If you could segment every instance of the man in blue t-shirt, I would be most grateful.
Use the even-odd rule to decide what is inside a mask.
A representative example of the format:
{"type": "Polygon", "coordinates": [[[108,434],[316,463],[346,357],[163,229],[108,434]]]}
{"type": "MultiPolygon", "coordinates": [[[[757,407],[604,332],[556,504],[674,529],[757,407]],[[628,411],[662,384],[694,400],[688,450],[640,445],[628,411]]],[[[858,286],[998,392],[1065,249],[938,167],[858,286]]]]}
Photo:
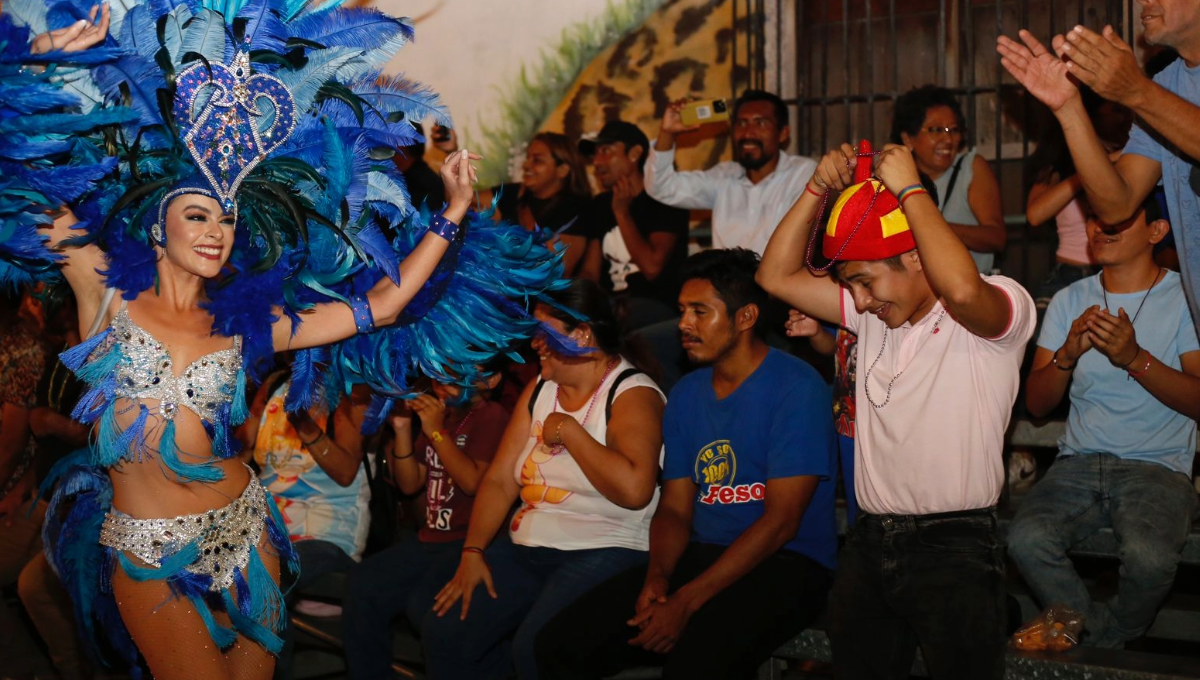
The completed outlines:
{"type": "Polygon", "coordinates": [[[1021,503],[1008,535],[1008,552],[1042,605],[1063,604],[1085,614],[1085,644],[1116,648],[1146,632],[1172,584],[1197,499],[1190,479],[1197,438],[1196,413],[1200,398],[1200,348],[1178,275],[1156,265],[1152,249],[1170,229],[1153,197],[1115,234],[1104,233],[1094,215],[1088,221],[1089,242],[1101,274],[1077,282],[1055,295],[1047,311],[1027,385],[1026,403],[1031,414],[1040,417],[1053,410],[1069,390],[1070,412],[1058,459],[1021,503]],[[1111,527],[1119,540],[1122,565],[1118,597],[1108,604],[1094,603],[1067,556],[1068,548],[1104,527],[1111,527]]]}
{"type": "Polygon", "coordinates": [[[1108,224],[1126,223],[1158,183],[1164,187],[1168,211],[1176,219],[1175,240],[1183,282],[1194,323],[1200,321],[1200,171],[1192,160],[1200,157],[1200,126],[1183,123],[1200,117],[1200,2],[1141,2],[1142,37],[1148,45],[1174,49],[1180,57],[1151,79],[1140,70],[1134,51],[1107,25],[1100,34],[1081,26],[1053,38],[1051,52],[1027,31],[1020,31],[1021,43],[1000,35],[997,48],[1008,71],[1055,114],[1062,128],[1086,196],[1102,221],[1108,224]],[[1078,82],[1088,86],[1100,96],[1128,107],[1138,119],[1120,159],[1111,162],[1082,104],[1078,82]]]}
{"type": "Polygon", "coordinates": [[[690,361],[703,367],[682,379],[672,391],[664,416],[665,457],[662,495],[651,526],[649,566],[625,572],[578,599],[541,632],[535,645],[542,680],[602,678],[630,665],[661,664],[664,678],[735,678],[750,675],[778,646],[812,623],[823,609],[835,566],[834,474],[837,451],[827,388],[809,364],[769,347],[761,340],[760,313],[768,298],[754,280],[759,257],[746,249],[701,252],[684,262],[680,300],[682,345],[690,361]]]}

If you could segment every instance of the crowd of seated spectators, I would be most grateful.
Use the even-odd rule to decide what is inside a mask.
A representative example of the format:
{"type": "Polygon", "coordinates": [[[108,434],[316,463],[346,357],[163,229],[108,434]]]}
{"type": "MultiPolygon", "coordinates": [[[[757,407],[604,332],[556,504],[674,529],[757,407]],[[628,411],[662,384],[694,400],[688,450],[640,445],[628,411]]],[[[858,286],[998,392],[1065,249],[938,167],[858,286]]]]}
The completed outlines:
{"type": "MultiPolygon", "coordinates": [[[[604,678],[631,666],[662,665],[664,678],[749,678],[774,649],[828,612],[832,649],[842,678],[906,677],[918,646],[933,678],[1001,678],[1007,619],[1003,585],[1006,550],[997,531],[1003,439],[1022,380],[1028,413],[1041,417],[1067,403],[1069,416],[1057,459],[1016,510],[1006,552],[1042,606],[1063,603],[1085,614],[1083,644],[1117,648],[1145,633],[1168,592],[1198,505],[1193,481],[1200,393],[1200,346],[1180,275],[1155,259],[1173,224],[1153,193],[1124,220],[1107,223],[1091,204],[1064,144],[1047,142],[1027,197],[1030,224],[1056,220],[1061,241],[1052,277],[1033,293],[1000,273],[1006,236],[998,183],[989,163],[970,146],[960,105],[946,89],[925,85],[897,99],[890,146],[871,152],[845,144],[816,160],[790,155],[788,107],[772,93],[749,90],[733,104],[730,126],[734,160],[700,171],[678,171],[673,160],[686,101],[668,106],[654,142],[632,122],[609,120],[590,142],[595,196],[576,140],[547,131],[529,143],[521,183],[499,187],[498,217],[556,233],[571,284],[533,312],[544,328],[526,351],[538,373],[513,386],[510,367],[489,364],[490,380],[468,387],[435,382],[394,409],[381,436],[361,436],[366,394],[344,395],[335,409],[286,412],[287,375],[265,379],[240,435],[246,456],[277,500],[302,563],[292,602],[325,573],[347,573],[341,616],[349,677],[392,678],[392,626],[403,624],[421,641],[428,678],[604,678]],[[1094,603],[1067,555],[1072,546],[1105,526],[1118,534],[1122,569],[1117,599],[1094,603]],[[374,551],[368,551],[372,480],[392,486],[415,512],[374,551]],[[690,210],[711,210],[713,248],[688,256],[690,210]],[[835,364],[833,389],[804,359],[802,338],[835,364]],[[842,499],[851,529],[840,554],[834,504],[842,499]],[[1027,367],[1021,365],[1031,338],[1037,346],[1027,367]]],[[[66,417],[77,389],[50,358],[77,338],[51,338],[47,313],[22,316],[18,298],[3,298],[0,314],[0,586],[15,585],[62,678],[89,678],[90,668],[74,642],[70,609],[40,553],[38,509],[26,510],[45,468],[88,436],[66,417]]],[[[1089,109],[1115,160],[1132,121],[1122,110],[1096,104],[1089,109]]],[[[0,599],[0,644],[19,649],[21,621],[0,599]]],[[[424,161],[411,148],[402,168],[417,187],[424,161]]],[[[292,678],[289,643],[275,675],[292,678]]]]}

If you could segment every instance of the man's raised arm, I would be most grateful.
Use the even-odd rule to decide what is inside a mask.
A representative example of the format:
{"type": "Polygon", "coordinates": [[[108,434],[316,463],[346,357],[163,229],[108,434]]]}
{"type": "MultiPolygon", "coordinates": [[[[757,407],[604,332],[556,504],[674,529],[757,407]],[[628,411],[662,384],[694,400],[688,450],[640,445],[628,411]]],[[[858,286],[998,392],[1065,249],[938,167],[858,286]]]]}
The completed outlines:
{"type": "MultiPolygon", "coordinates": [[[[1101,220],[1107,223],[1120,223],[1133,214],[1161,177],[1161,165],[1156,161],[1137,154],[1125,154],[1114,166],[1094,129],[1085,109],[1077,86],[1071,78],[1083,71],[1071,58],[1080,53],[1074,43],[1059,35],[1053,39],[1054,54],[1025,30],[1020,30],[1021,44],[1004,36],[999,37],[997,47],[1003,65],[1032,95],[1049,107],[1059,121],[1080,179],[1091,205],[1101,220]]],[[[1200,110],[1191,107],[1199,117],[1200,110]]],[[[1158,87],[1146,79],[1151,86],[1158,87]]]]}
{"type": "Polygon", "coordinates": [[[757,282],[769,293],[809,316],[836,324],[842,324],[841,301],[842,297],[841,288],[831,276],[816,276],[807,268],[806,255],[815,220],[826,191],[833,190],[830,201],[836,200],[836,193],[853,184],[853,171],[858,161],[853,147],[844,143],[841,148],[830,151],[821,161],[805,189],[773,233],[764,254],[756,276],[757,282]]]}

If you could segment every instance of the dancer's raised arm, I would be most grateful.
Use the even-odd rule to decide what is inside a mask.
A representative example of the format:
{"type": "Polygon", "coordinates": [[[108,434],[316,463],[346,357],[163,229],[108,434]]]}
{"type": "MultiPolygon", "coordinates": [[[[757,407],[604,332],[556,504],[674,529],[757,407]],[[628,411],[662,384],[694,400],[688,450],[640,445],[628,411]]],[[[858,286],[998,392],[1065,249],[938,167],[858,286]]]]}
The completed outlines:
{"type": "Polygon", "coordinates": [[[296,329],[287,315],[282,315],[273,325],[273,340],[276,351],[306,348],[336,342],[367,328],[389,325],[395,321],[432,274],[451,242],[474,197],[475,171],[469,161],[482,158],[464,149],[447,157],[440,171],[445,186],[448,205],[416,247],[399,265],[400,279],[399,286],[385,276],[364,296],[354,299],[350,305],[334,302],[320,304],[302,315],[302,322],[296,329]]]}

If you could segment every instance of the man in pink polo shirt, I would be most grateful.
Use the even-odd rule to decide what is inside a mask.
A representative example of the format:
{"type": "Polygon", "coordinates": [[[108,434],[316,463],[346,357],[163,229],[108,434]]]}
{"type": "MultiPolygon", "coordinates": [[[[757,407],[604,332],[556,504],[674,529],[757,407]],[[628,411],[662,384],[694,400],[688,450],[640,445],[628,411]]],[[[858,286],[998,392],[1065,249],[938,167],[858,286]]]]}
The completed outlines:
{"type": "Polygon", "coordinates": [[[950,229],[922,183],[909,150],[890,144],[876,158],[873,179],[868,145],[857,152],[847,144],[826,154],[804,192],[773,234],[757,275],[763,288],[806,314],[858,333],[856,392],[858,405],[854,481],[862,512],[845,545],[831,597],[830,637],[839,678],[907,678],[918,646],[934,680],[1003,678],[1005,630],[1002,546],[997,537],[995,509],[1003,481],[1001,454],[1004,434],[1018,390],[1020,362],[1035,325],[1034,300],[1017,282],[1003,276],[980,276],[967,249],[950,229]],[[809,249],[810,231],[827,191],[843,191],[830,212],[822,246],[825,263],[816,268],[809,249]]]}

